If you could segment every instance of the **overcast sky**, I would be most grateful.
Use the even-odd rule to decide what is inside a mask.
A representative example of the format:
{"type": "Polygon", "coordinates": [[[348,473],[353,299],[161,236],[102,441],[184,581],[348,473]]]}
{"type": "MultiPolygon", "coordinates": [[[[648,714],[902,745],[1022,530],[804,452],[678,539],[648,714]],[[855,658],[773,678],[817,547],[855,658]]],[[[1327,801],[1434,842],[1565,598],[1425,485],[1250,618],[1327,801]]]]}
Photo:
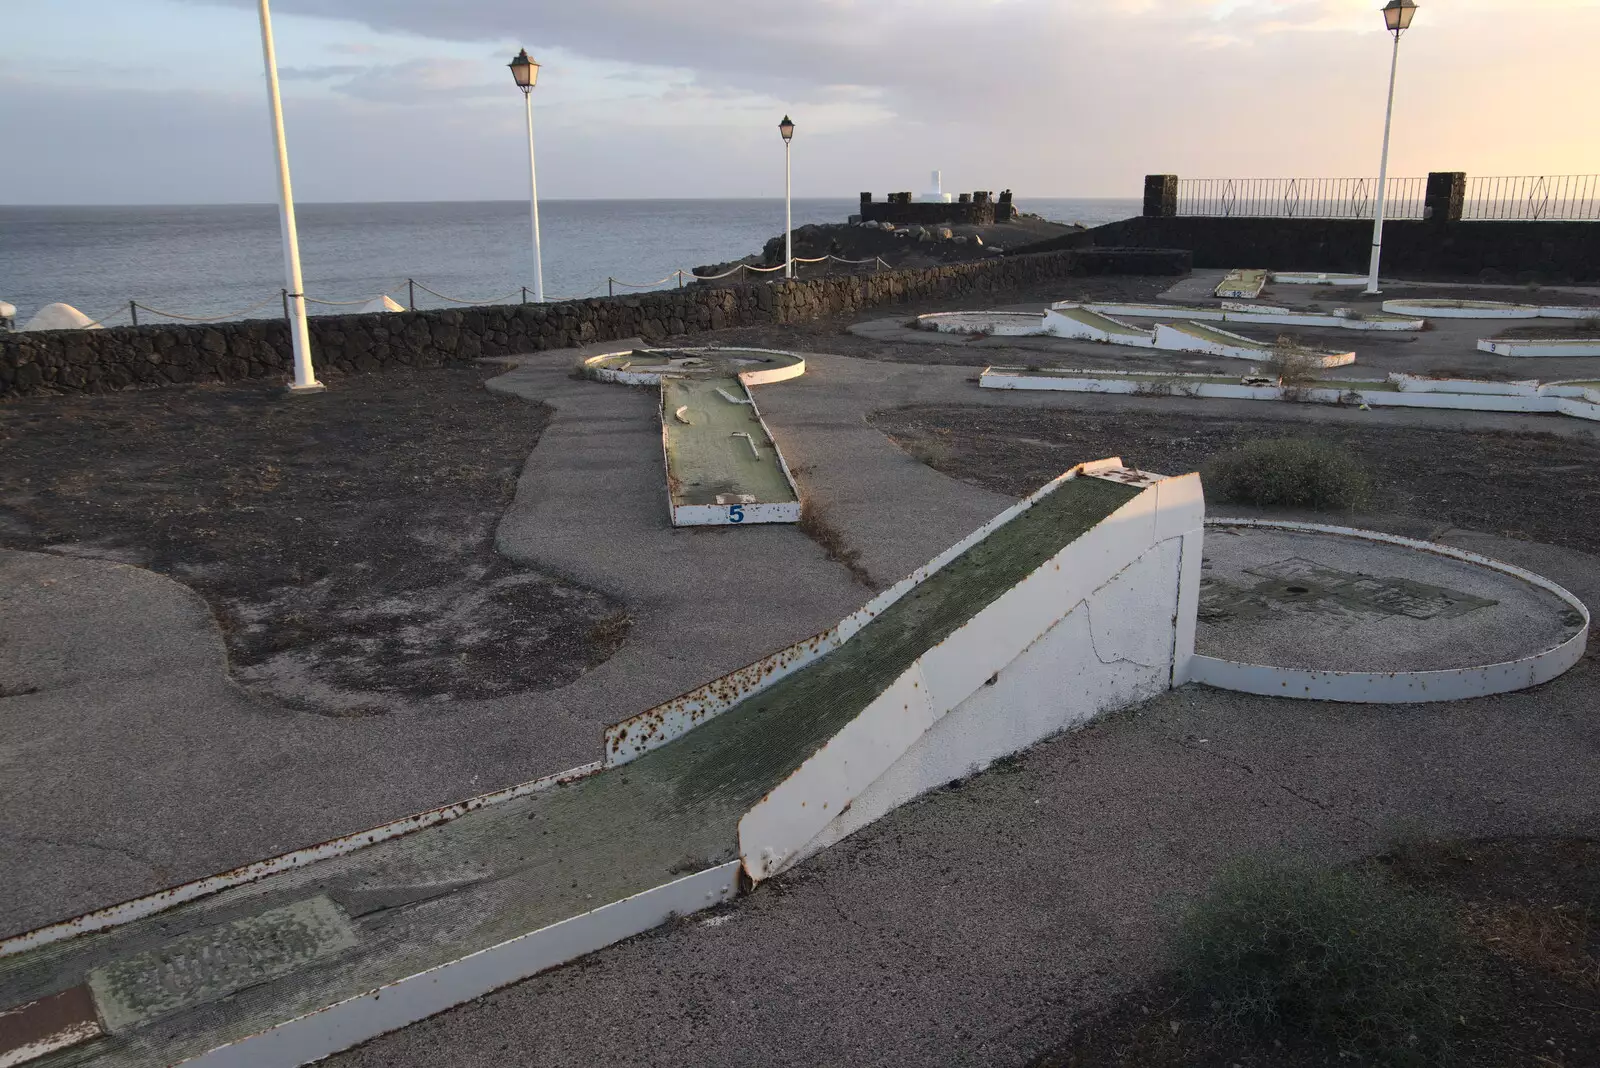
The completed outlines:
{"type": "MultiPolygon", "coordinates": [[[[1390,47],[1374,0],[273,0],[296,197],[304,201],[516,199],[526,194],[522,103],[505,65],[520,45],[545,64],[534,96],[542,197],[781,196],[782,152],[775,125],[786,111],[795,119],[795,194],[826,197],[924,187],[930,168],[943,168],[946,189],[1014,188],[1020,196],[1137,196],[1147,171],[1199,176],[1356,176],[1376,173],[1390,47]]],[[[255,0],[0,0],[0,204],[266,202],[276,199],[255,0]]],[[[1600,173],[1600,79],[1594,75],[1600,0],[1426,0],[1402,45],[1392,174],[1454,168],[1479,175],[1600,173]]]]}

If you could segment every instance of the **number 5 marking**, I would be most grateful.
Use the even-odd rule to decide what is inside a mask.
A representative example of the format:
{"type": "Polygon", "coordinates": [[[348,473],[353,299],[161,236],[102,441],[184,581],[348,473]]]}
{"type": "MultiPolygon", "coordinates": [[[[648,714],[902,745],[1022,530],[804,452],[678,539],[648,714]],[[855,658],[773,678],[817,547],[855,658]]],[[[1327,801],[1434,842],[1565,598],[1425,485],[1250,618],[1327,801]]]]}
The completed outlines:
{"type": "Polygon", "coordinates": [[[735,524],[744,522],[744,513],[742,505],[734,505],[729,507],[728,513],[730,522],[735,524]]]}

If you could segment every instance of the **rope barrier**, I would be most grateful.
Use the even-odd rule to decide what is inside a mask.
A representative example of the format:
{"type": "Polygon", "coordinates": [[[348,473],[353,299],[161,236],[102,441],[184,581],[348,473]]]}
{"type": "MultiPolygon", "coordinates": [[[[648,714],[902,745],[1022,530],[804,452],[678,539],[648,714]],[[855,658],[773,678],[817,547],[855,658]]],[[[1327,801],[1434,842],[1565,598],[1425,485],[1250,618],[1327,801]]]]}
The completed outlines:
{"type": "Polygon", "coordinates": [[[483,300],[471,300],[452,297],[440,293],[419,282],[415,286],[438,298],[455,303],[470,305],[490,305],[504,302],[520,294],[516,291],[499,297],[483,300]]]}
{"type": "Polygon", "coordinates": [[[328,306],[352,306],[365,304],[389,296],[388,292],[383,292],[370,297],[347,301],[334,301],[324,300],[307,296],[303,298],[305,302],[328,306]]]}
{"type": "MultiPolygon", "coordinates": [[[[551,299],[550,304],[562,300],[588,300],[608,292],[613,295],[616,286],[632,289],[649,289],[677,279],[681,288],[685,280],[713,281],[748,272],[768,274],[784,270],[787,265],[761,266],[741,263],[724,272],[708,275],[695,274],[692,270],[675,270],[657,281],[646,283],[633,283],[609,277],[605,286],[597,287],[577,296],[551,299]]],[[[126,305],[88,323],[84,328],[102,326],[124,314],[131,316],[137,326],[137,309],[172,320],[199,323],[235,320],[283,299],[281,293],[240,310],[218,315],[204,316],[187,315],[155,308],[141,302],[130,300],[126,305]]],[[[520,296],[526,304],[526,288],[493,298],[478,300],[454,297],[441,293],[413,279],[404,279],[409,291],[411,286],[444,301],[462,305],[479,306],[509,303],[520,296]]],[[[874,264],[881,269],[890,267],[881,257],[853,260],[829,254],[821,257],[792,259],[794,265],[819,263],[829,261],[852,265],[874,264]]],[[[390,295],[381,293],[370,297],[343,302],[303,296],[306,303],[332,307],[359,306],[390,295]]]]}
{"type": "Polygon", "coordinates": [[[608,282],[628,288],[645,289],[662,284],[679,276],[683,273],[679,271],[673,271],[663,278],[654,282],[639,284],[626,282],[619,279],[608,279],[608,282]]]}
{"type": "Polygon", "coordinates": [[[172,319],[194,322],[209,322],[230,319],[237,319],[269,304],[281,300],[281,295],[268,298],[240,311],[214,316],[192,316],[160,310],[138,302],[130,302],[130,307],[137,307],[149,312],[172,319]]]}

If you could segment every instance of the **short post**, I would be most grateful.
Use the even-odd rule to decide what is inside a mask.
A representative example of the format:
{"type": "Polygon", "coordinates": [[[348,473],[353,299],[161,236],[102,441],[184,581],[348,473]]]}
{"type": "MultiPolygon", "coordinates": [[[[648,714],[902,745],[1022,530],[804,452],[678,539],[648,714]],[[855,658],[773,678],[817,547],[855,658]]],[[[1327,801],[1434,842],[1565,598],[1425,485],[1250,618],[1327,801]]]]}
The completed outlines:
{"type": "Polygon", "coordinates": [[[130,314],[133,326],[138,327],[137,306],[135,300],[130,300],[129,303],[130,314]]]}
{"type": "Polygon", "coordinates": [[[522,301],[523,305],[527,303],[527,288],[525,285],[521,287],[522,301]]]}
{"type": "Polygon", "coordinates": [[[408,277],[408,310],[416,311],[414,289],[414,280],[408,277]]]}
{"type": "Polygon", "coordinates": [[[608,296],[614,297],[614,279],[608,276],[608,296]]]}
{"type": "Polygon", "coordinates": [[[288,299],[288,289],[282,289],[284,318],[287,324],[293,325],[290,313],[288,299]]]}
{"type": "Polygon", "coordinates": [[[680,269],[676,272],[678,277],[678,288],[682,289],[684,285],[683,276],[683,271],[680,269]]]}
{"type": "Polygon", "coordinates": [[[1143,209],[1143,217],[1176,217],[1177,207],[1179,180],[1177,175],[1147,175],[1145,179],[1143,209]]]}

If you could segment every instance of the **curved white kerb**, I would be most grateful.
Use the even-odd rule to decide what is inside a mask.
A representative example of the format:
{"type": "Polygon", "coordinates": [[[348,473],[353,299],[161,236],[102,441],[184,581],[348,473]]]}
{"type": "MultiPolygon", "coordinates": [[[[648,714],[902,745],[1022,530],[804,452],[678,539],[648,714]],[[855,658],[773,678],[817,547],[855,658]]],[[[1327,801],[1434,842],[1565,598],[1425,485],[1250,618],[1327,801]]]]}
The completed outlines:
{"type": "Polygon", "coordinates": [[[1589,609],[1575,595],[1544,577],[1500,561],[1444,545],[1370,531],[1321,524],[1230,518],[1207,518],[1206,527],[1243,527],[1327,534],[1411,548],[1492,569],[1552,593],[1580,613],[1582,624],[1576,633],[1556,647],[1512,661],[1463,668],[1409,672],[1363,672],[1319,670],[1244,663],[1196,653],[1188,679],[1218,688],[1268,696],[1350,703],[1418,703],[1465,699],[1517,691],[1550,681],[1573,667],[1584,656],[1591,619],[1589,609]]]}

